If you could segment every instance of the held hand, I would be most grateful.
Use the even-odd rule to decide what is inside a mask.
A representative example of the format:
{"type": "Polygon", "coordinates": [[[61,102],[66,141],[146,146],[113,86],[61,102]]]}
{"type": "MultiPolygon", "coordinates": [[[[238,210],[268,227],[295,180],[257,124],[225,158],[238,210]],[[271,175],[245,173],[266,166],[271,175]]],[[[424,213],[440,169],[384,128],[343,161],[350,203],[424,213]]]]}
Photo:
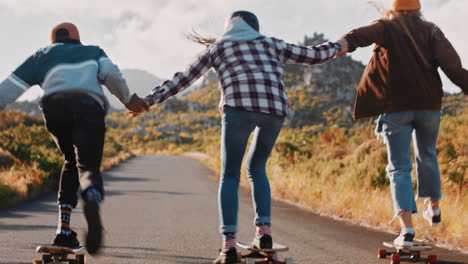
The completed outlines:
{"type": "Polygon", "coordinates": [[[335,58],[339,57],[347,53],[349,46],[348,48],[348,43],[345,39],[341,39],[336,42],[341,46],[341,50],[333,57],[335,58]]]}
{"type": "Polygon", "coordinates": [[[149,110],[149,106],[150,107],[147,101],[139,97],[135,94],[134,94],[131,99],[127,104],[125,104],[126,107],[134,117],[135,116],[139,115],[149,110]]]}

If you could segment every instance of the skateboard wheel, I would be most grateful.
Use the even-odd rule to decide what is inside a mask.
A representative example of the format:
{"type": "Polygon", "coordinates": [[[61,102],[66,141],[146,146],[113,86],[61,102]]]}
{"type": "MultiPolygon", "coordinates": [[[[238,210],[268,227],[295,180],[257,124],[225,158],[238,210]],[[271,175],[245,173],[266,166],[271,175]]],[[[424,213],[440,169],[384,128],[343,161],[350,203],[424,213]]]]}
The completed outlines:
{"type": "Polygon", "coordinates": [[[42,255],[42,259],[44,263],[48,263],[53,261],[51,260],[53,260],[51,255],[50,255],[44,254],[46,255],[42,255]]]}
{"type": "Polygon", "coordinates": [[[435,255],[430,255],[429,254],[427,263],[430,264],[436,264],[437,262],[437,256],[435,255]]]}
{"type": "Polygon", "coordinates": [[[78,264],[86,264],[86,258],[84,254],[77,254],[75,258],[77,263],[78,264]]]}
{"type": "Polygon", "coordinates": [[[253,258],[246,258],[246,264],[255,264],[255,259],[253,258]]]}
{"type": "Polygon", "coordinates": [[[378,251],[377,257],[380,259],[385,258],[386,258],[386,253],[387,253],[386,249],[379,248],[378,251]]]}
{"type": "Polygon", "coordinates": [[[294,262],[293,258],[286,258],[285,260],[285,264],[294,264],[294,262]]]}
{"type": "Polygon", "coordinates": [[[410,261],[413,262],[417,262],[419,260],[420,256],[420,252],[412,252],[411,256],[410,257],[410,261]]]}
{"type": "Polygon", "coordinates": [[[278,260],[278,253],[276,252],[272,255],[272,259],[274,260],[278,260]]]}
{"type": "Polygon", "coordinates": [[[392,254],[391,257],[391,264],[400,264],[400,255],[398,254],[392,254]]]}
{"type": "Polygon", "coordinates": [[[33,264],[44,264],[44,261],[41,259],[37,259],[33,261],[33,264]]]}

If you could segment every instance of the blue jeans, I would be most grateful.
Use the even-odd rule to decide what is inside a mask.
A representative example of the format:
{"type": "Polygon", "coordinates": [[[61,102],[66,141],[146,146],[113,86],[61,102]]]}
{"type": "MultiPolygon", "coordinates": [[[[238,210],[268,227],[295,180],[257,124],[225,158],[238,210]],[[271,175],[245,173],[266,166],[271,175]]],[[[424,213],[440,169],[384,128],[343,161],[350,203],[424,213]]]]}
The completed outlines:
{"type": "Polygon", "coordinates": [[[410,148],[411,139],[413,139],[417,176],[417,185],[418,197],[423,198],[430,198],[433,200],[438,200],[442,197],[440,173],[437,159],[436,146],[441,117],[441,111],[410,111],[408,112],[396,112],[384,114],[379,117],[377,124],[376,133],[383,136],[386,144],[388,157],[387,174],[390,180],[390,185],[394,208],[396,215],[405,210],[407,210],[417,213],[415,197],[411,180],[411,174],[412,166],[410,148]]]}
{"type": "Polygon", "coordinates": [[[285,118],[265,113],[250,111],[228,107],[224,107],[222,122],[221,153],[221,176],[218,196],[219,206],[219,212],[221,223],[220,230],[222,233],[229,232],[237,232],[238,194],[240,179],[240,171],[242,162],[250,134],[255,131],[247,159],[247,173],[251,185],[253,202],[256,215],[255,224],[271,224],[271,198],[270,187],[266,172],[266,163],[281,129],[285,118]]]}

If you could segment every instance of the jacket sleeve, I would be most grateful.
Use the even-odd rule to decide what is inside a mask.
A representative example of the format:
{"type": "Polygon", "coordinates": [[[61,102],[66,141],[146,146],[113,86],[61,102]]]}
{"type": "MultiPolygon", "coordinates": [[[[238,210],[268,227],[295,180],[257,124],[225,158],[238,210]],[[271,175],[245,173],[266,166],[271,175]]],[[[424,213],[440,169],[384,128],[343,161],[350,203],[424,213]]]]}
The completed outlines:
{"type": "Polygon", "coordinates": [[[355,29],[346,34],[342,37],[348,42],[348,52],[353,52],[359,47],[366,47],[373,44],[384,45],[385,37],[385,29],[384,22],[378,20],[367,26],[355,29]]]}
{"type": "Polygon", "coordinates": [[[459,56],[456,51],[440,29],[435,25],[433,29],[434,31],[434,46],[433,44],[435,59],[436,61],[443,71],[452,82],[461,88],[464,94],[468,94],[468,71],[462,67],[462,64],[459,56]]]}
{"type": "Polygon", "coordinates": [[[281,40],[273,39],[274,42],[279,53],[280,60],[284,63],[299,64],[306,64],[310,65],[322,63],[336,55],[341,49],[341,46],[337,43],[331,42],[327,42],[320,45],[314,46],[308,46],[308,47],[287,43],[281,40]]]}
{"type": "Polygon", "coordinates": [[[131,97],[127,83],[117,65],[114,64],[107,56],[103,50],[102,55],[98,60],[99,69],[98,76],[100,83],[105,85],[111,93],[115,95],[123,104],[127,104],[130,101],[131,97]]]}
{"type": "Polygon", "coordinates": [[[34,56],[31,56],[3,81],[0,84],[0,110],[5,108],[5,106],[13,102],[32,86],[38,83],[35,78],[34,69],[34,56]]]}
{"type": "Polygon", "coordinates": [[[160,103],[164,101],[170,97],[182,91],[193,83],[205,73],[212,67],[212,63],[210,54],[210,50],[208,47],[203,53],[199,55],[195,61],[189,65],[185,72],[178,72],[173,76],[172,80],[166,80],[161,84],[152,89],[151,93],[145,98],[148,102],[152,105],[156,103],[160,103]]]}

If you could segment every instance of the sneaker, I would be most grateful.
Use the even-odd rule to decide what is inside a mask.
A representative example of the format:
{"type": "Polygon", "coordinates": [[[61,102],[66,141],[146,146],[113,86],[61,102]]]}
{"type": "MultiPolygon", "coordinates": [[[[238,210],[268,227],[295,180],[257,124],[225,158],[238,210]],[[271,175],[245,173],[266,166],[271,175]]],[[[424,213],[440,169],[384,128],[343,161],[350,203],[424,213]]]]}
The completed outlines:
{"type": "Polygon", "coordinates": [[[266,234],[262,235],[264,236],[259,237],[255,237],[252,243],[253,246],[260,249],[272,249],[273,245],[272,238],[270,235],[266,234]]]}
{"type": "Polygon", "coordinates": [[[218,257],[213,261],[213,264],[235,264],[239,263],[238,255],[237,251],[235,247],[231,247],[229,250],[225,251],[220,251],[220,253],[218,257]]]}
{"type": "Polygon", "coordinates": [[[405,247],[412,247],[414,244],[413,240],[415,235],[410,233],[406,233],[404,234],[400,233],[396,239],[394,241],[394,246],[405,247]]]}
{"type": "Polygon", "coordinates": [[[85,201],[83,210],[84,210],[85,217],[88,225],[86,236],[86,246],[88,253],[93,254],[98,252],[101,245],[102,239],[102,226],[99,213],[99,205],[98,201],[94,200],[85,201]]]}
{"type": "Polygon", "coordinates": [[[423,212],[423,218],[427,220],[431,227],[432,226],[440,226],[441,224],[441,214],[440,209],[438,215],[435,215],[435,214],[431,207],[427,207],[423,212]]]}
{"type": "Polygon", "coordinates": [[[77,233],[72,230],[70,235],[61,234],[57,234],[52,244],[54,246],[58,246],[72,248],[78,248],[79,246],[79,242],[77,239],[77,233]]]}

